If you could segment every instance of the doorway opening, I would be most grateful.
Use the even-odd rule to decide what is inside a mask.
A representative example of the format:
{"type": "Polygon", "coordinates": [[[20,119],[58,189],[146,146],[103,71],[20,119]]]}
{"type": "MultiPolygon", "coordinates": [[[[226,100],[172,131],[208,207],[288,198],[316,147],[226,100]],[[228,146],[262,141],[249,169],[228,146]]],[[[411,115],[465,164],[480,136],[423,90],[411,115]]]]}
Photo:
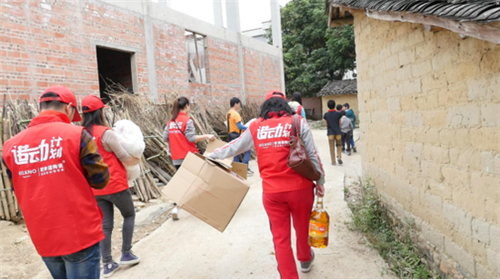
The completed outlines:
{"type": "Polygon", "coordinates": [[[111,100],[106,90],[110,87],[116,89],[122,88],[130,93],[134,93],[134,86],[132,68],[132,61],[134,53],[125,52],[101,47],[97,46],[97,56],[99,80],[100,96],[105,103],[111,100]]]}

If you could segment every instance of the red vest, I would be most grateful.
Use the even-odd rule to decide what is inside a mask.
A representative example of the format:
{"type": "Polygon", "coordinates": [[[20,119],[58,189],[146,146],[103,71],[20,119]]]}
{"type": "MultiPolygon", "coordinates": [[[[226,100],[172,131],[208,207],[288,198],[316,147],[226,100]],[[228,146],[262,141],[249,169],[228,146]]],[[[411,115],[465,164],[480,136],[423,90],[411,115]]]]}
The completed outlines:
{"type": "Polygon", "coordinates": [[[128,189],[129,187],[127,179],[127,173],[125,168],[123,164],[116,156],[113,152],[109,152],[105,150],[102,144],[102,136],[109,128],[104,126],[100,126],[94,125],[92,129],[92,134],[97,145],[99,152],[103,158],[104,163],[108,165],[109,170],[110,178],[108,185],[102,190],[92,189],[93,193],[97,196],[106,195],[117,193],[128,189]]]}
{"type": "Polygon", "coordinates": [[[187,122],[191,119],[184,112],[180,112],[174,122],[170,121],[167,123],[169,134],[169,141],[171,150],[172,160],[180,160],[185,158],[189,152],[195,153],[199,153],[195,143],[189,142],[184,134],[187,126],[187,122]]]}
{"type": "Polygon", "coordinates": [[[265,120],[260,118],[255,121],[250,125],[250,129],[254,142],[257,155],[260,174],[263,181],[263,193],[272,193],[292,191],[312,187],[313,182],[295,172],[287,166],[287,161],[289,153],[290,147],[289,143],[292,124],[292,116],[286,116],[281,118],[277,117],[265,120]]]}
{"type": "Polygon", "coordinates": [[[297,113],[300,117],[301,115],[301,113],[303,109],[303,106],[301,105],[300,104],[297,108],[296,114],[297,113]]]}
{"type": "Polygon", "coordinates": [[[46,113],[33,119],[28,128],[7,141],[3,148],[3,158],[12,175],[14,190],[32,240],[39,254],[44,257],[58,256],[71,254],[89,247],[104,239],[104,234],[102,228],[102,213],[97,204],[92,192],[91,188],[84,175],[84,171],[80,159],[80,149],[83,127],[66,123],[58,116],[46,113]]]}

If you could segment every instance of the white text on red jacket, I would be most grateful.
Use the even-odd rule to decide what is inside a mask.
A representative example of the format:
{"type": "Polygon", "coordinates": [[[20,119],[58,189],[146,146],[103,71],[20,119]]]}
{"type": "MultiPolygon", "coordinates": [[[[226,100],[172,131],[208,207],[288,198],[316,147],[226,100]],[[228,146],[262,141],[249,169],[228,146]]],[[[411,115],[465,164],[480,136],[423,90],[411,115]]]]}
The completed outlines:
{"type": "Polygon", "coordinates": [[[264,126],[259,127],[257,130],[257,139],[260,140],[273,139],[275,138],[290,137],[291,130],[292,126],[291,124],[285,124],[285,126],[282,125],[284,124],[279,123],[276,127],[264,126]]]}
{"type": "Polygon", "coordinates": [[[41,162],[52,159],[57,159],[62,158],[63,152],[63,147],[61,147],[61,142],[64,140],[60,137],[57,138],[53,137],[50,141],[50,145],[48,144],[46,138],[42,140],[39,146],[31,148],[29,145],[24,145],[14,146],[11,151],[14,155],[15,163],[18,165],[22,165],[36,163],[41,162]]]}

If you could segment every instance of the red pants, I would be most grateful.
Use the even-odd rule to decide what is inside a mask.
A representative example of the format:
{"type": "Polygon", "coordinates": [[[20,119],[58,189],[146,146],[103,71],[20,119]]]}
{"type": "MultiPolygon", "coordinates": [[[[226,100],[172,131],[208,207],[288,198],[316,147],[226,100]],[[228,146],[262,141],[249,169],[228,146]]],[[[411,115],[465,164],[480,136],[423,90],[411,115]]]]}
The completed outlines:
{"type": "Polygon", "coordinates": [[[295,191],[276,193],[263,193],[263,203],[269,218],[278,265],[278,270],[282,279],[297,279],[299,278],[291,244],[291,217],[293,220],[293,225],[295,229],[297,239],[296,243],[298,260],[303,262],[311,260],[311,248],[308,242],[309,219],[314,201],[314,196],[313,187],[295,191]]]}

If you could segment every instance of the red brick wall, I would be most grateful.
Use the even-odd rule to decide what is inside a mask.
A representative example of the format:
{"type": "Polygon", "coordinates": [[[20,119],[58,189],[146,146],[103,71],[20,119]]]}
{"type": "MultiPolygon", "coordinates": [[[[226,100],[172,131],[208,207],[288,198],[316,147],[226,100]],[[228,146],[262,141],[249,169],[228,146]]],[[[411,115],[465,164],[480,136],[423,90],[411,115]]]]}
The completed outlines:
{"type": "MultiPolygon", "coordinates": [[[[9,93],[12,98],[37,98],[46,87],[52,84],[62,84],[71,88],[78,95],[99,94],[99,85],[95,44],[90,41],[101,41],[139,50],[135,54],[138,94],[149,96],[148,76],[144,24],[141,14],[96,1],[81,1],[63,0],[59,1],[25,0],[0,2],[0,94],[9,93]]],[[[153,32],[155,39],[155,63],[159,98],[175,94],[187,95],[196,102],[224,102],[233,96],[240,96],[241,86],[237,44],[213,37],[207,37],[208,45],[209,85],[188,83],[188,69],[186,47],[183,27],[153,19],[153,32]]],[[[247,101],[261,102],[265,91],[272,89],[281,89],[280,62],[278,58],[244,47],[245,82],[247,101]],[[264,75],[261,75],[260,59],[262,57],[264,75]]]]}

